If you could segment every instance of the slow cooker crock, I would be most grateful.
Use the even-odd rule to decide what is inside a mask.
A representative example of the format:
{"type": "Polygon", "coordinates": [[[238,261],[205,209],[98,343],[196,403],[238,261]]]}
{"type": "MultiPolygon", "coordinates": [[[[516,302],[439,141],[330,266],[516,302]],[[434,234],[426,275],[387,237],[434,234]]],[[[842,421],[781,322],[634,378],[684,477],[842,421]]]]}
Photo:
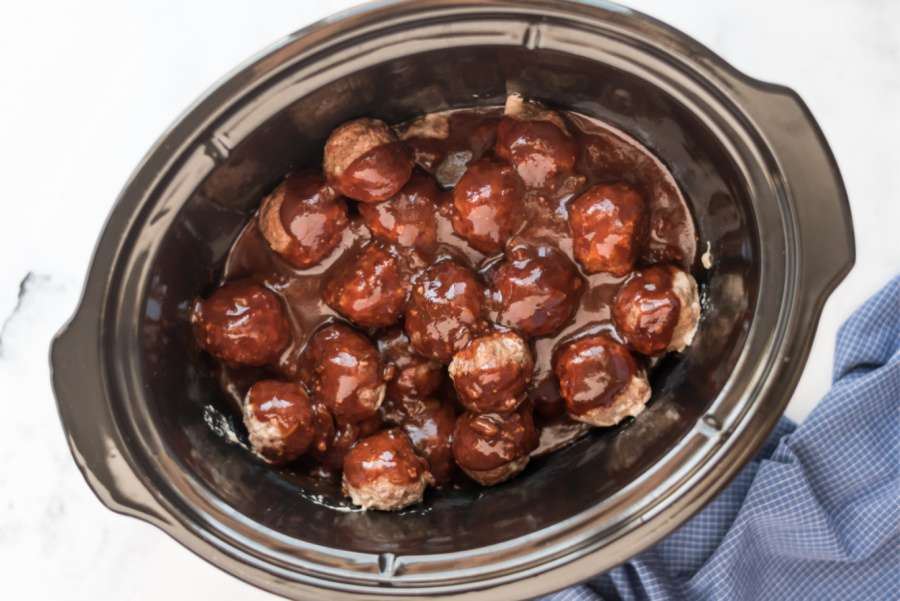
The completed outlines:
{"type": "Polygon", "coordinates": [[[291,598],[359,598],[449,596],[478,599],[524,598],[558,589],[619,564],[675,529],[721,489],[758,448],[780,416],[801,373],[825,299],[854,263],[853,233],[845,190],[827,143],[803,102],[789,89],[750,79],[683,34],[639,13],[605,2],[425,0],[375,3],[346,12],[295,33],[240,68],[183,115],[146,156],[117,200],[98,244],[79,308],[52,345],[53,382],[72,453],[91,487],[110,509],[152,522],[202,557],[246,581],[291,598]],[[510,90],[606,120],[643,142],[670,168],[692,206],[702,252],[709,250],[711,268],[699,267],[704,313],[694,346],[655,375],[653,403],[632,425],[596,433],[533,464],[520,478],[492,489],[429,494],[424,506],[398,514],[330,509],[326,493],[291,471],[273,471],[215,432],[225,402],[211,370],[190,341],[188,301],[216,283],[227,249],[262,197],[290,168],[318,161],[322,142],[334,125],[363,114],[398,122],[432,110],[501,103],[510,90]]]}

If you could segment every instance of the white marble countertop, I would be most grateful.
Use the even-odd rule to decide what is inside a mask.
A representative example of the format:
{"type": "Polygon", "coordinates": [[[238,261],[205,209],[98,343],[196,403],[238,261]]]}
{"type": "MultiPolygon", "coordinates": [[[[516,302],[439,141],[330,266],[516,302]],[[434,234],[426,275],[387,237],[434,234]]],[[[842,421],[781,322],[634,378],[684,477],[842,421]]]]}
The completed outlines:
{"type": "MultiPolygon", "coordinates": [[[[0,20],[0,70],[4,83],[0,101],[0,161],[7,229],[0,242],[4,265],[0,280],[0,385],[6,399],[5,418],[0,421],[0,549],[5,599],[274,599],[204,563],[155,528],[107,511],[89,491],[71,458],[62,433],[48,379],[48,341],[73,310],[93,246],[116,193],[147,148],[191,101],[239,62],[293,30],[356,2],[335,0],[326,3],[285,0],[216,2],[211,0],[145,2],[36,0],[7,5],[0,20]]],[[[834,336],[844,317],[900,269],[900,143],[900,3],[891,1],[711,0],[634,0],[630,4],[691,34],[751,76],[792,86],[805,99],[831,143],[849,191],[857,236],[857,265],[827,303],[805,373],[787,411],[791,417],[802,420],[829,386],[834,336]]]]}

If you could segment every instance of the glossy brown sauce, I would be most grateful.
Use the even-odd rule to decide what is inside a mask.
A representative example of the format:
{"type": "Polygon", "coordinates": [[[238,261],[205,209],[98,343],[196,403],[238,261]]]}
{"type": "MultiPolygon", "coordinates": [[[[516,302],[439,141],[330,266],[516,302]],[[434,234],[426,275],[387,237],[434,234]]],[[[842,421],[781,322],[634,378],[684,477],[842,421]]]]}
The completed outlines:
{"type": "MultiPolygon", "coordinates": [[[[548,242],[559,248],[575,265],[565,206],[573,197],[594,183],[625,181],[640,190],[648,204],[650,231],[639,265],[668,261],[690,270],[696,252],[696,235],[689,209],[674,180],[662,163],[631,137],[597,120],[570,111],[561,114],[577,143],[579,150],[574,176],[568,177],[553,195],[529,190],[524,199],[525,225],[517,234],[518,240],[548,242]]],[[[231,248],[222,273],[223,282],[250,276],[283,299],[291,326],[292,341],[282,354],[275,370],[220,366],[220,383],[237,408],[250,385],[265,375],[295,379],[300,372],[301,355],[311,335],[323,324],[342,319],[322,300],[321,291],[332,270],[355,255],[371,237],[355,207],[350,206],[349,223],[336,250],[319,264],[306,270],[295,269],[269,249],[260,232],[256,218],[250,220],[231,248]]],[[[490,149],[502,107],[453,110],[448,114],[449,134],[445,139],[409,138],[406,142],[414,151],[418,164],[427,168],[446,191],[455,184],[465,169],[467,162],[478,158],[490,149]]],[[[604,274],[587,275],[580,270],[585,283],[579,307],[570,322],[557,335],[534,338],[531,342],[535,365],[531,386],[551,395],[555,385],[551,364],[553,352],[560,342],[587,334],[603,332],[622,342],[611,319],[611,300],[624,278],[604,274]]],[[[437,249],[433,256],[449,255],[469,264],[482,276],[487,290],[491,273],[503,255],[487,256],[477,251],[455,234],[446,209],[450,194],[444,191],[437,217],[437,249]]],[[[586,430],[564,419],[558,428],[548,428],[537,451],[559,446],[556,430],[562,438],[580,435],[586,430]]],[[[409,270],[429,264],[434,257],[423,257],[407,250],[409,270]]],[[[554,418],[543,419],[537,411],[536,420],[550,426],[554,418]]],[[[498,317],[495,308],[488,315],[493,320],[498,317]]]]}

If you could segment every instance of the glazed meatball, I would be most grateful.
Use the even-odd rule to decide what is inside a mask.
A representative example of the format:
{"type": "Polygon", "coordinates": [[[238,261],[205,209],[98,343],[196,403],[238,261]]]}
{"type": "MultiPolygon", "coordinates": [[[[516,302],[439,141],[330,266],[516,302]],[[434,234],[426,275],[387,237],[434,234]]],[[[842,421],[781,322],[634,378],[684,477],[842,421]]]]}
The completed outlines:
{"type": "Polygon", "coordinates": [[[399,137],[405,142],[412,152],[416,163],[430,173],[434,173],[444,159],[446,152],[447,141],[450,131],[449,116],[445,113],[431,113],[416,119],[403,127],[399,137]]]}
{"type": "Polygon", "coordinates": [[[405,403],[401,425],[419,454],[426,459],[436,484],[446,484],[451,478],[454,466],[451,448],[452,439],[456,418],[456,414],[452,403],[431,399],[405,403]]]}
{"type": "Polygon", "coordinates": [[[220,360],[233,365],[263,366],[275,362],[291,340],[289,321],[280,300],[273,292],[250,280],[240,280],[222,285],[209,298],[194,300],[191,318],[195,337],[200,347],[220,360]]]}
{"type": "Polygon", "coordinates": [[[419,354],[445,364],[450,362],[454,353],[465,348],[484,326],[483,314],[484,290],[473,271],[452,260],[441,260],[425,270],[414,285],[405,319],[404,327],[413,349],[419,354]]]}
{"type": "Polygon", "coordinates": [[[365,224],[375,237],[403,247],[412,248],[428,253],[434,249],[437,236],[436,208],[439,201],[440,193],[433,179],[422,172],[416,172],[399,193],[383,203],[359,205],[360,214],[365,224]]]}
{"type": "Polygon", "coordinates": [[[354,503],[366,509],[398,510],[421,501],[426,487],[434,482],[425,460],[418,456],[407,435],[399,428],[382,431],[359,441],[345,456],[343,467],[343,493],[349,495],[354,503]]]}
{"type": "Polygon", "coordinates": [[[646,212],[644,200],[639,192],[627,184],[597,184],[579,196],[568,206],[569,222],[573,240],[573,254],[586,272],[591,273],[607,272],[620,277],[633,270],[635,261],[639,254],[646,225],[646,212]]]}
{"type": "Polygon", "coordinates": [[[330,254],[338,245],[348,224],[346,205],[333,188],[327,185],[320,174],[310,171],[288,176],[272,193],[263,200],[258,217],[259,227],[270,248],[295,267],[304,269],[315,265],[330,254]]]}
{"type": "Polygon", "coordinates": [[[509,479],[523,470],[529,461],[529,455],[537,447],[538,437],[534,426],[530,407],[523,405],[516,412],[504,414],[490,413],[481,414],[465,413],[457,418],[453,436],[452,449],[454,459],[463,471],[474,480],[485,486],[494,485],[509,479]]]}
{"type": "Polygon", "coordinates": [[[391,372],[387,387],[387,399],[401,401],[410,401],[428,398],[440,386],[443,379],[443,366],[434,360],[423,357],[413,352],[409,339],[400,327],[383,331],[376,340],[383,364],[391,372]]]}
{"type": "Polygon", "coordinates": [[[651,394],[649,383],[627,348],[602,333],[567,343],[554,358],[554,371],[559,381],[561,395],[565,399],[568,412],[573,419],[597,426],[614,426],[627,416],[636,416],[642,411],[651,394]]]}
{"type": "MultiPolygon", "coordinates": [[[[335,427],[334,420],[330,411],[326,405],[320,401],[311,398],[311,407],[313,416],[314,428],[314,436],[310,446],[309,452],[316,458],[321,461],[329,449],[332,445],[335,438],[335,427]]],[[[341,462],[338,463],[338,469],[342,464],[343,455],[341,455],[341,462]]]]}
{"type": "Polygon", "coordinates": [[[691,344],[696,331],[700,313],[697,285],[693,277],[682,270],[668,265],[656,265],[636,272],[622,285],[615,298],[613,308],[613,316],[617,327],[631,348],[642,354],[650,356],[670,351],[681,351],[691,344]]]}
{"type": "Polygon", "coordinates": [[[324,170],[329,183],[345,196],[363,202],[381,202],[397,194],[409,179],[413,168],[413,157],[408,149],[385,123],[376,119],[362,118],[342,124],[331,133],[324,147],[324,170]]]}
{"type": "Polygon", "coordinates": [[[526,388],[531,379],[534,365],[528,345],[519,335],[512,332],[491,334],[475,339],[463,350],[455,354],[448,370],[461,404],[468,410],[475,413],[503,413],[514,411],[524,399],[526,388]]]}
{"type": "Polygon", "coordinates": [[[409,289],[409,281],[402,271],[400,261],[379,244],[369,243],[357,253],[333,267],[323,286],[323,298],[330,307],[357,325],[367,328],[386,327],[398,321],[404,310],[409,289]]]}
{"type": "Polygon", "coordinates": [[[584,287],[584,283],[575,265],[559,249],[547,244],[535,244],[513,241],[506,248],[506,259],[492,274],[492,292],[491,297],[496,308],[498,321],[517,330],[527,337],[545,336],[557,333],[575,314],[584,287]]]}
{"type": "Polygon", "coordinates": [[[317,331],[310,340],[306,350],[307,363],[312,374],[312,387],[315,398],[326,405],[339,425],[360,422],[375,415],[384,397],[386,387],[377,350],[368,338],[349,327],[341,324],[332,324],[317,331]]]}
{"type": "Polygon", "coordinates": [[[248,391],[243,408],[243,421],[248,431],[250,444],[255,454],[269,463],[280,464],[291,462],[308,450],[316,434],[316,422],[310,399],[300,384],[270,380],[263,380],[254,384],[248,391]]]}
{"type": "Polygon", "coordinates": [[[346,423],[335,426],[334,422],[328,409],[319,402],[314,408],[318,407],[324,412],[316,418],[321,419],[323,424],[321,432],[315,440],[310,452],[313,457],[327,473],[339,472],[342,468],[344,459],[347,453],[358,440],[375,433],[383,427],[383,421],[378,414],[356,423],[346,423]],[[324,422],[326,415],[328,422],[324,422]]]}
{"type": "Polygon", "coordinates": [[[315,450],[312,454],[318,463],[329,475],[342,469],[345,456],[359,438],[359,428],[357,424],[349,424],[336,425],[332,424],[331,435],[324,441],[324,450],[315,450]]]}
{"type": "Polygon", "coordinates": [[[499,123],[495,148],[496,155],[510,163],[528,188],[554,188],[560,176],[569,173],[573,170],[577,156],[577,148],[560,116],[533,103],[524,101],[520,95],[510,95],[507,100],[504,117],[499,123]]]}
{"type": "Polygon", "coordinates": [[[523,205],[524,185],[514,169],[508,165],[486,158],[471,163],[453,190],[453,212],[452,223],[454,231],[468,242],[470,246],[485,254],[492,254],[501,251],[507,239],[515,233],[523,223],[523,205]]]}
{"type": "Polygon", "coordinates": [[[558,384],[556,380],[552,375],[548,374],[538,379],[528,390],[527,397],[533,407],[534,418],[538,421],[551,421],[566,415],[567,411],[565,402],[560,393],[558,384]]]}

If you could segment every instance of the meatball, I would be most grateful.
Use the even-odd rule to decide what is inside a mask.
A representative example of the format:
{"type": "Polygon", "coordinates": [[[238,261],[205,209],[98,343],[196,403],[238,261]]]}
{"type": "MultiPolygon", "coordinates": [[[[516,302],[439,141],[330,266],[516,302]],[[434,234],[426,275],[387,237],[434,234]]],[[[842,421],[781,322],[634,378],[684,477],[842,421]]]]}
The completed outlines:
{"type": "Polygon", "coordinates": [[[394,196],[409,180],[413,167],[413,157],[408,149],[385,123],[377,119],[361,118],[342,124],[331,133],[325,145],[323,167],[329,183],[345,196],[363,202],[381,202],[394,196]]]}
{"type": "Polygon", "coordinates": [[[323,285],[323,298],[330,307],[357,325],[367,328],[386,327],[398,321],[404,310],[409,289],[409,281],[402,272],[401,265],[397,258],[378,244],[370,243],[365,246],[356,254],[334,266],[323,285]]]}
{"type": "Polygon", "coordinates": [[[509,479],[523,470],[528,463],[530,454],[537,446],[538,438],[532,418],[531,409],[528,405],[522,405],[517,412],[504,414],[490,413],[481,414],[465,413],[457,419],[453,436],[452,449],[454,460],[466,474],[476,481],[486,486],[494,485],[509,479]]]}
{"type": "Polygon", "coordinates": [[[554,188],[560,176],[570,173],[573,169],[577,158],[577,147],[559,115],[530,102],[525,102],[520,95],[510,95],[507,100],[504,118],[499,123],[495,148],[496,155],[510,163],[514,167],[526,186],[530,188],[554,188]]]}
{"type": "Polygon", "coordinates": [[[263,200],[258,217],[259,227],[270,248],[295,267],[303,269],[315,265],[330,254],[337,247],[348,224],[346,205],[333,188],[327,185],[321,175],[315,172],[303,172],[289,176],[268,196],[263,200]]]}
{"type": "Polygon", "coordinates": [[[491,159],[485,158],[471,163],[453,190],[453,209],[452,224],[454,231],[468,242],[470,246],[483,253],[490,254],[501,251],[507,239],[515,233],[523,223],[524,215],[522,201],[524,193],[524,185],[514,169],[507,165],[491,159]]]}
{"type": "Polygon", "coordinates": [[[514,411],[524,399],[526,388],[531,379],[534,365],[528,345],[519,335],[512,332],[490,334],[473,340],[464,350],[457,352],[449,366],[449,373],[460,402],[467,410],[477,413],[503,413],[514,411]]]}
{"type": "Polygon", "coordinates": [[[383,363],[391,373],[387,386],[387,399],[401,401],[410,401],[428,398],[441,385],[443,378],[443,366],[434,360],[423,357],[413,352],[408,337],[400,327],[384,330],[378,337],[376,341],[383,363]]]}
{"type": "Polygon", "coordinates": [[[527,396],[533,407],[534,418],[539,422],[553,421],[567,414],[566,404],[560,393],[557,381],[550,373],[540,378],[529,388],[527,396]]]}
{"type": "Polygon", "coordinates": [[[322,426],[321,433],[318,433],[310,452],[314,459],[328,472],[337,472],[342,469],[344,458],[357,440],[373,434],[382,429],[383,421],[378,414],[357,423],[345,423],[336,427],[329,411],[322,403],[314,404],[314,411],[318,407],[322,414],[317,414],[317,419],[322,419],[322,426]]]}
{"type": "Polygon", "coordinates": [[[359,211],[363,221],[375,237],[403,247],[412,248],[428,253],[436,246],[437,232],[436,208],[439,201],[440,193],[433,179],[424,173],[416,172],[399,193],[389,200],[381,203],[359,205],[359,211]]]}
{"type": "Polygon", "coordinates": [[[456,416],[453,404],[432,399],[406,403],[401,421],[401,425],[419,454],[426,459],[436,484],[446,484],[452,477],[454,465],[452,457],[451,445],[456,416]]]}
{"type": "Polygon", "coordinates": [[[447,140],[450,133],[450,123],[448,113],[430,113],[412,121],[402,129],[399,136],[407,145],[411,149],[416,163],[430,173],[434,173],[443,160],[446,154],[447,140]]]}
{"type": "Polygon", "coordinates": [[[270,380],[263,380],[254,384],[248,391],[243,408],[243,421],[248,431],[250,444],[255,454],[269,463],[280,464],[291,462],[308,450],[316,434],[316,421],[311,402],[306,392],[300,384],[270,380]]]}
{"type": "Polygon", "coordinates": [[[530,244],[522,242],[511,242],[506,250],[506,259],[492,274],[492,298],[497,310],[497,320],[529,337],[552,335],[558,332],[574,315],[584,288],[584,283],[575,265],[559,249],[547,244],[530,244]]]}
{"type": "Polygon", "coordinates": [[[632,270],[639,253],[646,225],[646,210],[644,200],[637,190],[625,183],[595,185],[579,196],[568,207],[570,229],[572,234],[574,255],[585,271],[589,273],[607,272],[617,276],[625,275],[632,270]]]}
{"type": "Polygon", "coordinates": [[[484,326],[483,313],[484,291],[474,272],[452,260],[441,260],[424,271],[414,286],[405,319],[404,327],[413,349],[419,354],[445,364],[450,362],[454,353],[465,348],[484,326]]]}
{"type": "Polygon", "coordinates": [[[194,300],[191,318],[195,337],[200,347],[212,355],[229,364],[236,365],[262,366],[276,361],[291,339],[290,328],[285,310],[277,296],[266,288],[250,280],[240,280],[220,286],[209,298],[194,300]]]}
{"type": "Polygon", "coordinates": [[[426,487],[434,482],[426,461],[417,455],[407,435],[400,429],[389,429],[360,440],[345,456],[343,466],[343,493],[349,495],[354,503],[366,509],[398,510],[421,501],[426,487]]]}
{"type": "Polygon", "coordinates": [[[327,473],[337,472],[342,469],[345,456],[359,438],[359,428],[357,424],[344,424],[337,426],[332,422],[330,434],[324,441],[324,446],[321,450],[317,448],[312,452],[312,456],[327,473]]]}
{"type": "Polygon", "coordinates": [[[377,350],[365,336],[345,325],[332,324],[317,331],[310,340],[306,350],[306,359],[312,374],[312,387],[315,398],[325,404],[331,412],[339,425],[360,422],[375,415],[384,397],[386,387],[377,350]]]}
{"type": "MultiPolygon", "coordinates": [[[[334,420],[330,411],[325,404],[320,401],[312,400],[311,409],[312,409],[314,425],[314,436],[310,446],[309,452],[321,462],[326,453],[332,445],[335,438],[335,427],[334,420]]],[[[339,469],[342,464],[343,454],[340,461],[337,466],[339,469]]],[[[355,441],[355,437],[351,442],[355,441]]]]}
{"type": "Polygon", "coordinates": [[[554,358],[554,371],[559,381],[561,395],[565,400],[568,413],[573,419],[597,426],[614,426],[627,416],[636,416],[642,411],[651,394],[649,383],[627,348],[602,333],[567,343],[554,358]]]}
{"type": "Polygon", "coordinates": [[[700,315],[697,285],[693,277],[682,270],[668,265],[656,265],[636,272],[620,288],[615,298],[612,313],[617,327],[631,348],[642,354],[650,356],[670,351],[682,351],[693,341],[700,315]]]}

